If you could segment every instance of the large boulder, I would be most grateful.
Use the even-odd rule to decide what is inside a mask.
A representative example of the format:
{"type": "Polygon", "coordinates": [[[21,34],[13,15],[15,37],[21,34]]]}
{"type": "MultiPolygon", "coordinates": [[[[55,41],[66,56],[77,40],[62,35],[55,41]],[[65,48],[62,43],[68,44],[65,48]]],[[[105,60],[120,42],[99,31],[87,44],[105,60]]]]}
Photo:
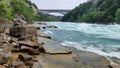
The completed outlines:
{"type": "Polygon", "coordinates": [[[10,30],[10,35],[17,37],[27,36],[28,35],[32,35],[37,36],[37,29],[35,27],[29,26],[15,26],[17,27],[12,27],[10,30]]]}
{"type": "Polygon", "coordinates": [[[35,27],[31,26],[15,26],[17,27],[12,27],[10,30],[10,35],[12,36],[20,38],[18,39],[21,40],[30,40],[35,42],[39,41],[37,39],[37,29],[35,27]]]}
{"type": "Polygon", "coordinates": [[[10,29],[13,25],[13,22],[6,19],[0,18],[0,33],[4,33],[2,32],[6,33],[7,32],[8,34],[9,27],[10,29]]]}

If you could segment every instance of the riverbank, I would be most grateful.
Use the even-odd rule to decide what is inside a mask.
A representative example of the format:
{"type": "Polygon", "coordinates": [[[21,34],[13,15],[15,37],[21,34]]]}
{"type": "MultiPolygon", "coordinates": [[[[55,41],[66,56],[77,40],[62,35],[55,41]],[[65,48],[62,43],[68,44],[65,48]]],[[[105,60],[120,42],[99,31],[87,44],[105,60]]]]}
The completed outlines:
{"type": "MultiPolygon", "coordinates": [[[[57,37],[57,35],[55,35],[59,33],[58,31],[56,32],[56,30],[53,29],[53,30],[51,29],[51,30],[46,30],[41,32],[43,32],[47,33],[47,34],[52,35],[52,39],[53,37],[59,38],[59,41],[62,38],[63,39],[63,37],[66,37],[67,35],[63,36],[64,34],[63,33],[68,34],[65,32],[61,30],[60,34],[61,34],[60,37],[57,37]],[[48,33],[48,32],[50,32],[48,33]],[[61,33],[61,32],[63,32],[61,33]],[[61,36],[62,35],[62,37],[61,36]],[[49,33],[50,33],[50,34],[49,33]]],[[[113,61],[114,60],[114,62],[119,64],[118,62],[120,61],[114,58],[112,58],[112,59],[110,58],[111,60],[108,59],[108,58],[105,58],[104,56],[95,53],[93,53],[94,54],[98,55],[98,56],[101,56],[105,58],[105,60],[108,60],[109,61],[109,64],[108,67],[105,68],[110,68],[111,66],[113,66],[113,68],[119,68],[119,65],[113,64],[113,62],[111,63],[111,60],[113,61]],[[116,62],[116,61],[118,61],[116,62]],[[111,65],[112,64],[112,65],[111,65]]],[[[57,26],[58,27],[58,30],[61,28],[60,26],[61,26],[65,24],[60,25],[61,23],[54,23],[56,27],[57,26]],[[60,24],[57,26],[57,24],[60,24]],[[59,27],[58,27],[59,26],[59,27]],[[60,27],[60,28],[59,27],[60,27]]],[[[87,53],[85,53],[86,55],[85,56],[87,56],[87,53],[92,53],[91,51],[89,52],[88,51],[83,51],[83,52],[87,52],[87,53]]],[[[74,50],[71,50],[72,52],[75,50],[75,51],[78,51],[79,52],[80,51],[73,48],[71,48],[74,49],[74,50]]],[[[72,29],[73,27],[72,28],[70,26],[66,26],[66,27],[68,27],[67,29],[70,27],[72,29]]],[[[75,45],[73,44],[73,46],[72,47],[74,46],[77,46],[78,44],[75,45]]],[[[73,22],[72,25],[76,25],[73,22]]],[[[51,23],[47,23],[47,24],[51,24],[51,23]]],[[[63,26],[65,30],[65,26],[63,26]]],[[[70,31],[69,34],[71,36],[70,31]]],[[[96,58],[92,60],[96,60],[96,58]]],[[[93,68],[97,68],[93,66],[93,68]]],[[[66,24],[67,25],[67,24],[70,25],[69,23],[66,24]]],[[[57,40],[54,38],[54,40],[57,40]]],[[[83,28],[81,27],[81,29],[83,28]]],[[[77,36],[78,38],[79,36],[77,36]]],[[[79,49],[78,47],[77,49],[79,49]]],[[[52,25],[53,25],[53,22],[52,25]]],[[[92,23],[91,26],[92,26],[92,23]]],[[[67,47],[67,44],[66,44],[67,47]]],[[[68,46],[69,46],[69,43],[68,46]]],[[[72,44],[70,45],[71,46],[72,44]]],[[[79,54],[82,55],[82,54],[79,54]]],[[[86,57],[89,58],[89,57],[86,57]]],[[[100,67],[103,68],[103,67],[100,67]]],[[[84,24],[84,25],[86,25],[84,24]]],[[[75,34],[77,34],[75,33],[75,34]]],[[[69,37],[68,38],[69,39],[69,37]]],[[[88,38],[88,39],[90,39],[88,38]]],[[[60,44],[58,43],[58,44],[60,44]]],[[[98,59],[100,59],[98,58],[98,59]]],[[[79,25],[79,24],[78,24],[79,25]]],[[[82,26],[82,25],[81,25],[82,26]]],[[[94,25],[95,26],[95,25],[94,25]]],[[[102,26],[102,25],[101,25],[102,26]]],[[[104,25],[103,25],[104,26],[104,25]]],[[[76,28],[77,28],[77,27],[76,28]]],[[[72,37],[71,38],[72,38],[72,37]]],[[[80,40],[80,39],[79,39],[80,40]]],[[[81,52],[80,53],[81,53],[81,52]]],[[[90,56],[90,55],[89,55],[90,56]]],[[[82,58],[83,59],[83,58],[82,58]]]]}
{"type": "Polygon", "coordinates": [[[66,54],[68,53],[64,54],[52,54],[54,55],[50,54],[41,54],[36,58],[38,58],[38,62],[34,64],[36,65],[33,65],[37,68],[41,67],[42,68],[110,68],[107,66],[110,66],[110,64],[109,60],[108,60],[104,57],[94,53],[85,51],[77,50],[74,48],[69,47],[65,47],[54,41],[49,39],[41,38],[43,39],[39,39],[39,42],[42,42],[46,44],[52,44],[48,46],[50,47],[54,47],[51,49],[56,49],[57,46],[55,46],[55,44],[58,45],[61,45],[58,47],[62,48],[60,47],[64,47],[64,48],[69,50],[73,52],[69,54],[70,53],[66,54]]]}
{"type": "MultiPolygon", "coordinates": [[[[50,36],[44,35],[44,33],[37,33],[37,28],[32,26],[28,26],[27,24],[20,24],[20,26],[18,22],[17,26],[15,23],[14,26],[9,29],[9,33],[4,31],[4,29],[0,30],[2,31],[0,34],[1,35],[0,38],[5,40],[0,40],[1,46],[0,51],[0,55],[3,55],[1,56],[0,57],[0,68],[7,68],[11,67],[22,68],[69,68],[67,67],[72,68],[111,68],[110,61],[103,56],[96,54],[91,52],[78,50],[74,48],[62,46],[61,44],[57,42],[52,40],[50,36]]],[[[118,66],[116,67],[111,67],[114,68],[119,68],[118,66]]],[[[49,29],[48,26],[47,28],[49,29]]],[[[54,28],[53,26],[52,28],[54,28]]]]}

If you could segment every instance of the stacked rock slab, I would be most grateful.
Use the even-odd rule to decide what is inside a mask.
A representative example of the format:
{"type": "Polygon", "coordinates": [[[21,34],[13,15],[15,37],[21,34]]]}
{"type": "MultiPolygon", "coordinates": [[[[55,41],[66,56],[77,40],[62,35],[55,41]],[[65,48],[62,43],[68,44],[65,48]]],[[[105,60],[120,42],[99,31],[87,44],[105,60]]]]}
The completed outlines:
{"type": "Polygon", "coordinates": [[[15,24],[11,27],[10,28],[5,28],[7,27],[5,23],[4,25],[5,22],[1,22],[0,20],[0,68],[32,68],[32,66],[34,63],[35,61],[36,63],[36,58],[34,58],[35,56],[39,54],[40,50],[39,52],[40,47],[38,43],[37,34],[37,28],[32,26],[27,26],[27,24],[23,23],[24,22],[18,19],[14,19],[16,20],[12,22],[15,24]],[[9,32],[4,31],[7,29],[8,31],[9,32]]]}
{"type": "MultiPolygon", "coordinates": [[[[5,27],[4,25],[0,24],[0,65],[5,64],[12,56],[10,51],[11,49],[9,46],[8,42],[10,38],[9,36],[8,36],[4,33],[5,27]]],[[[3,67],[5,66],[0,66],[0,68],[3,68],[1,67],[5,68],[3,67]]]]}
{"type": "Polygon", "coordinates": [[[14,37],[18,38],[19,48],[20,51],[23,52],[28,52],[28,53],[33,55],[34,54],[39,54],[38,49],[39,48],[37,36],[37,28],[32,26],[27,26],[27,25],[23,23],[19,23],[19,21],[17,25],[16,21],[14,25],[10,30],[10,35],[14,37]]]}
{"type": "Polygon", "coordinates": [[[13,54],[13,59],[11,59],[11,61],[12,62],[8,63],[12,65],[12,67],[21,68],[27,68],[32,67],[33,62],[34,64],[34,60],[33,58],[34,56],[39,54],[39,48],[40,48],[38,43],[37,34],[37,28],[32,26],[27,26],[27,24],[23,23],[19,20],[15,20],[14,23],[13,28],[12,26],[9,31],[10,33],[8,34],[12,37],[10,41],[8,42],[12,43],[12,49],[11,51],[16,54],[13,54]],[[15,57],[17,52],[17,56],[18,57],[14,58],[14,55],[15,57]],[[30,63],[27,62],[32,62],[30,63]]]}

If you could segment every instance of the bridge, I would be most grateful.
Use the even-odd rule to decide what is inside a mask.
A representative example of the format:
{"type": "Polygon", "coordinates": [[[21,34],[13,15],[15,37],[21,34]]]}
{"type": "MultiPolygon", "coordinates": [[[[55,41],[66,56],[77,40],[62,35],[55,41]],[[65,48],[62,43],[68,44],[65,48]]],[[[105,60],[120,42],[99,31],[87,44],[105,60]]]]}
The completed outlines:
{"type": "Polygon", "coordinates": [[[64,10],[60,9],[41,9],[38,11],[44,14],[56,13],[63,14],[63,15],[69,12],[71,10],[66,10],[62,9],[64,10]]]}

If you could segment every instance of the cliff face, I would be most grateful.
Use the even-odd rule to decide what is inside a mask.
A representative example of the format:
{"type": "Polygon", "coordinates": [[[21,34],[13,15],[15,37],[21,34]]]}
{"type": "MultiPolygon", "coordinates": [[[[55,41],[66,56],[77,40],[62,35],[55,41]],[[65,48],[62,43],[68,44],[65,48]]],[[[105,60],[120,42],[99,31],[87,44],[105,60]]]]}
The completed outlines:
{"type": "Polygon", "coordinates": [[[30,22],[34,20],[35,18],[36,15],[37,17],[38,11],[37,6],[33,3],[32,3],[28,0],[0,0],[0,17],[2,18],[6,18],[10,20],[12,20],[14,17],[14,15],[18,14],[16,15],[21,15],[25,17],[26,19],[26,21],[30,22]]]}
{"type": "Polygon", "coordinates": [[[82,22],[80,21],[85,22],[96,22],[94,23],[98,22],[104,24],[108,24],[110,22],[115,22],[113,21],[119,22],[120,20],[119,12],[120,14],[119,9],[120,11],[120,1],[118,0],[89,0],[89,1],[79,5],[79,6],[74,9],[67,14],[62,18],[62,21],[75,21],[82,22]],[[105,22],[107,23],[102,23],[105,22]]]}

